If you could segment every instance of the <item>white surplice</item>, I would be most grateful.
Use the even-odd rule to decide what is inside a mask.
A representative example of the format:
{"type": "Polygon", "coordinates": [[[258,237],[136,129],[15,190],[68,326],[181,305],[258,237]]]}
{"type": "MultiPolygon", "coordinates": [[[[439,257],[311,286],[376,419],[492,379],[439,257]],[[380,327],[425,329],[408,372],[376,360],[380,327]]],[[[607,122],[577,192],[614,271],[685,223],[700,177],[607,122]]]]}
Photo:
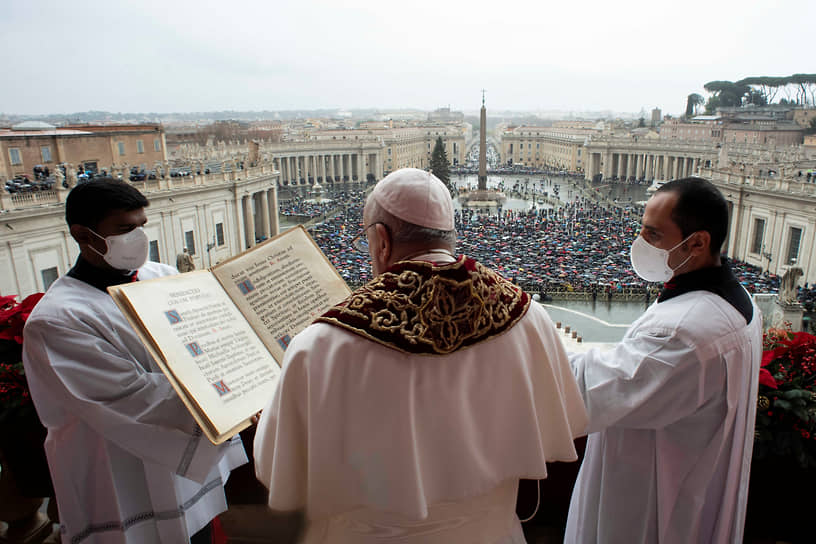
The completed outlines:
{"type": "MultiPolygon", "coordinates": [[[[108,544],[183,543],[226,508],[223,486],[231,470],[248,461],[239,437],[221,446],[213,446],[202,434],[172,387],[107,293],[73,277],[63,276],[54,283],[32,312],[24,331],[24,358],[26,374],[37,411],[48,432],[45,447],[58,502],[63,544],[108,544]]],[[[174,268],[149,262],[138,271],[141,280],[176,273],[174,268]]]]}
{"type": "Polygon", "coordinates": [[[525,542],[515,510],[518,478],[540,479],[547,476],[546,461],[575,461],[573,439],[584,431],[587,417],[561,342],[549,317],[539,305],[532,303],[526,315],[508,331],[496,337],[444,356],[410,355],[391,349],[329,324],[315,323],[296,336],[286,350],[281,378],[275,394],[261,416],[255,440],[256,475],[270,489],[269,506],[276,510],[305,510],[309,524],[304,542],[334,542],[362,544],[378,542],[446,543],[451,542],[516,543],[525,542]]]}
{"type": "Polygon", "coordinates": [[[585,399],[590,424],[586,453],[572,497],[565,543],[721,544],[742,542],[753,436],[758,375],[762,351],[762,318],[755,304],[751,323],[721,297],[707,291],[692,291],[653,305],[632,325],[617,348],[603,353],[595,349],[569,357],[585,399]]]}

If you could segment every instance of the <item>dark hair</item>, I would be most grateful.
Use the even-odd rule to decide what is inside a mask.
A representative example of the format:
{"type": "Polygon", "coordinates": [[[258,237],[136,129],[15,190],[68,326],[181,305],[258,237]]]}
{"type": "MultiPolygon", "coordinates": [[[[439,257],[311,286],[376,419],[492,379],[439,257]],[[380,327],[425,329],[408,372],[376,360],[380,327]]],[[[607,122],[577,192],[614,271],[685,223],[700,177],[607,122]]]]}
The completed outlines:
{"type": "Polygon", "coordinates": [[[130,211],[149,206],[149,202],[143,194],[128,183],[109,177],[99,177],[86,182],[79,184],[72,189],[66,198],[65,211],[66,222],[70,226],[77,224],[94,228],[114,210],[121,210],[130,211]]]}
{"type": "Polygon", "coordinates": [[[712,256],[719,254],[724,243],[728,230],[728,208],[727,203],[719,190],[710,182],[704,179],[696,177],[689,177],[668,182],[659,188],[657,192],[664,193],[669,192],[677,194],[677,201],[672,211],[671,219],[680,229],[684,238],[697,231],[706,231],[711,235],[710,248],[712,256]]]}

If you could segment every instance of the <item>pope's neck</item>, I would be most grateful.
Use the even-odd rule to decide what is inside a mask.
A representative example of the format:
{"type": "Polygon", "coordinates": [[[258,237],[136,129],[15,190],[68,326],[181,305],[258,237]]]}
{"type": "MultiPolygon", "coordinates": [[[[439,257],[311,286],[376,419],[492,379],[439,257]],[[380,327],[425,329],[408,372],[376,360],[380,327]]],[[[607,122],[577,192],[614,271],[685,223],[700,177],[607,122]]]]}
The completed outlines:
{"type": "Polygon", "coordinates": [[[446,249],[440,248],[435,248],[433,249],[426,249],[419,251],[400,257],[397,261],[418,260],[440,263],[447,263],[454,262],[456,259],[452,252],[446,249]]]}

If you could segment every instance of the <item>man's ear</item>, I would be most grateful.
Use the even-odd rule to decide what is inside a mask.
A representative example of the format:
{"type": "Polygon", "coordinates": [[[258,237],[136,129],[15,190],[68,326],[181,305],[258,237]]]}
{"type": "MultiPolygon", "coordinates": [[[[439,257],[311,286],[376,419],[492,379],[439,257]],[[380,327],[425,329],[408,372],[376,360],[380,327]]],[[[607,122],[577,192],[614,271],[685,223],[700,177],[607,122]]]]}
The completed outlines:
{"type": "Polygon", "coordinates": [[[688,241],[690,252],[695,255],[707,255],[710,253],[711,237],[710,232],[703,230],[701,231],[697,231],[688,241]]]}
{"type": "Polygon", "coordinates": [[[389,231],[383,223],[377,223],[374,227],[377,231],[377,245],[375,249],[376,254],[382,263],[390,263],[390,258],[393,252],[393,246],[389,231]]]}
{"type": "Polygon", "coordinates": [[[88,228],[82,225],[76,224],[70,225],[69,231],[72,237],[79,245],[83,245],[90,244],[91,239],[93,235],[88,228]]]}

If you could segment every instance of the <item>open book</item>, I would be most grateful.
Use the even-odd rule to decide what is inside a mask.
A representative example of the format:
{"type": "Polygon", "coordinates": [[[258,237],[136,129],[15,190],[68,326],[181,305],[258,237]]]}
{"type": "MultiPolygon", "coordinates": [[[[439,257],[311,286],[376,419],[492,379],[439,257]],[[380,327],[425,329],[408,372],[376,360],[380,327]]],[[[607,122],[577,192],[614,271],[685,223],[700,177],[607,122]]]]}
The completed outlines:
{"type": "Polygon", "coordinates": [[[208,438],[215,444],[223,442],[251,424],[249,418],[266,405],[277,383],[284,352],[291,338],[328,309],[351,293],[349,288],[303,227],[295,227],[208,270],[203,270],[109,287],[108,291],[163,371],[208,438]]]}

